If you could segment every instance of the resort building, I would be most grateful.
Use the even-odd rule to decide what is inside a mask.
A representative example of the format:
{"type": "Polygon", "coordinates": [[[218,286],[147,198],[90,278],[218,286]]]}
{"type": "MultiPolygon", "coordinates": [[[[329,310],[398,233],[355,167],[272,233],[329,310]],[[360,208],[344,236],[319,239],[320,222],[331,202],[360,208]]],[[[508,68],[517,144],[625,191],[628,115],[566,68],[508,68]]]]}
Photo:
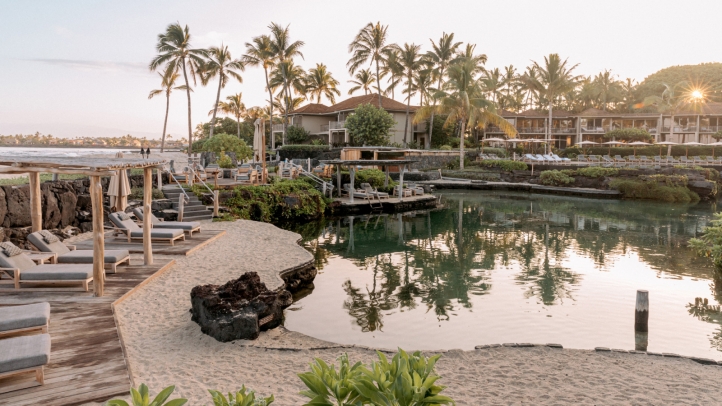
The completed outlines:
{"type": "MultiPolygon", "coordinates": [[[[323,104],[311,103],[292,111],[289,115],[289,125],[301,126],[311,134],[313,139],[321,139],[332,145],[343,145],[350,142],[348,131],[345,126],[346,119],[359,105],[370,104],[379,107],[379,94],[368,94],[362,96],[352,97],[331,106],[327,106],[323,104]]],[[[403,144],[406,115],[406,105],[381,95],[381,107],[393,116],[396,123],[392,128],[390,142],[403,144]]],[[[418,106],[410,106],[407,142],[415,141],[422,147],[426,141],[426,124],[413,125],[413,117],[418,106]]],[[[283,124],[274,124],[273,133],[283,133],[283,124]]]]}
{"type": "MultiPolygon", "coordinates": [[[[699,111],[683,110],[675,114],[643,113],[615,113],[593,108],[587,109],[579,113],[568,112],[561,110],[553,110],[552,115],[551,138],[555,147],[562,148],[584,141],[605,142],[603,135],[612,130],[623,128],[643,128],[655,137],[655,142],[670,141],[679,143],[692,142],[710,143],[715,141],[711,135],[722,129],[722,103],[711,102],[702,106],[699,111]]],[[[549,112],[529,110],[520,113],[502,111],[498,114],[514,125],[519,133],[519,139],[545,139],[549,112]]],[[[485,138],[499,137],[504,133],[497,127],[489,125],[485,132],[485,138]]]]}

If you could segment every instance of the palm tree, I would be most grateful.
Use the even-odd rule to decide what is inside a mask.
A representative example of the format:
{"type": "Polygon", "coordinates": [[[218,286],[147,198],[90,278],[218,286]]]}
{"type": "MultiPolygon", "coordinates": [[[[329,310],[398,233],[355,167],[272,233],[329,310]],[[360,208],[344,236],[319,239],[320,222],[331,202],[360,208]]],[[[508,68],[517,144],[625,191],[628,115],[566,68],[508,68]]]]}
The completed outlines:
{"type": "Polygon", "coordinates": [[[237,122],[237,136],[241,139],[241,119],[245,117],[247,113],[247,109],[242,101],[242,93],[239,93],[232,95],[226,97],[227,102],[221,101],[217,103],[216,108],[209,111],[209,115],[214,114],[217,108],[221,113],[234,116],[237,122]]]}
{"type": "MultiPolygon", "coordinates": [[[[425,55],[433,71],[433,75],[437,80],[437,85],[436,90],[441,89],[446,70],[453,59],[459,48],[463,42],[454,42],[454,33],[448,34],[443,32],[438,44],[431,40],[432,50],[427,52],[425,55]]],[[[433,133],[434,115],[434,111],[432,110],[429,126],[429,135],[426,144],[426,149],[430,148],[431,137],[433,133]]],[[[433,106],[436,106],[437,101],[434,97],[433,106]]]]}
{"type": "Polygon", "coordinates": [[[242,78],[238,72],[246,69],[240,60],[233,60],[232,56],[227,46],[220,45],[222,47],[212,47],[207,50],[207,61],[203,63],[201,74],[202,82],[205,86],[212,78],[219,76],[219,83],[210,128],[210,132],[209,136],[213,137],[217,109],[220,99],[221,88],[224,88],[230,78],[233,78],[242,83],[242,78]]]}
{"type": "Polygon", "coordinates": [[[470,59],[474,63],[475,67],[475,73],[483,69],[483,65],[487,62],[487,58],[486,54],[475,54],[475,50],[476,44],[467,43],[464,49],[458,52],[454,60],[454,62],[465,59],[470,59]]]}
{"type": "Polygon", "coordinates": [[[689,85],[685,80],[672,85],[663,82],[664,90],[660,96],[655,95],[646,97],[642,103],[642,107],[650,106],[654,106],[660,114],[670,114],[670,134],[668,140],[671,141],[674,135],[675,119],[675,115],[681,110],[686,107],[692,107],[697,110],[705,100],[693,98],[691,94],[687,89],[689,85]]]}
{"type": "Polygon", "coordinates": [[[439,114],[447,114],[445,125],[451,125],[460,124],[460,168],[464,169],[464,145],[466,128],[485,128],[489,123],[498,127],[510,137],[515,137],[517,133],[516,128],[503,118],[495,113],[494,103],[485,98],[481,84],[475,77],[478,67],[477,61],[472,58],[464,58],[449,66],[447,75],[448,79],[444,86],[444,89],[437,92],[436,97],[440,102],[437,107],[429,106],[423,107],[415,113],[414,121],[419,122],[430,116],[433,109],[439,114]]]}
{"type": "Polygon", "coordinates": [[[147,99],[152,99],[153,97],[164,93],[166,97],[166,109],[161,143],[160,152],[163,153],[166,136],[166,132],[169,109],[169,98],[172,90],[186,90],[186,85],[176,86],[176,82],[180,75],[175,71],[170,69],[170,66],[166,66],[166,70],[163,74],[158,73],[162,80],[161,85],[161,89],[152,90],[147,99]]]}
{"type": "Polygon", "coordinates": [[[376,66],[376,73],[377,87],[379,90],[378,98],[379,108],[382,108],[381,104],[380,67],[384,60],[384,53],[392,47],[386,44],[387,40],[387,32],[388,26],[384,26],[377,22],[376,24],[368,23],[356,36],[349,46],[349,53],[353,53],[347,64],[350,74],[353,74],[360,66],[368,61],[376,66]]]}
{"type": "Polygon", "coordinates": [[[308,89],[307,82],[307,75],[303,68],[297,65],[291,60],[286,60],[286,61],[278,63],[271,75],[270,82],[269,82],[272,89],[281,88],[280,94],[282,98],[292,98],[294,92],[305,98],[308,89]],[[287,85],[288,91],[283,91],[287,85]]]}
{"type": "Polygon", "coordinates": [[[326,66],[322,63],[317,63],[315,68],[310,69],[306,81],[306,90],[312,97],[316,97],[318,103],[320,103],[321,97],[322,95],[329,99],[331,104],[335,104],[335,96],[340,96],[340,92],[336,87],[341,83],[334,78],[333,79],[332,73],[328,71],[326,66]]]}
{"type": "Polygon", "coordinates": [[[383,94],[387,96],[390,94],[392,99],[395,99],[395,88],[400,82],[403,77],[403,68],[399,62],[400,56],[399,50],[396,48],[391,48],[384,53],[384,64],[381,68],[381,72],[380,73],[382,78],[388,75],[390,76],[389,81],[389,85],[383,94]]]}
{"type": "Polygon", "coordinates": [[[481,83],[483,84],[484,88],[490,95],[492,101],[498,104],[501,97],[501,90],[504,84],[503,81],[503,76],[501,72],[498,68],[491,70],[484,70],[484,75],[481,79],[481,83]]]}
{"type": "Polygon", "coordinates": [[[372,87],[375,80],[374,76],[370,69],[362,69],[355,74],[355,80],[350,80],[347,82],[356,85],[348,91],[349,96],[358,90],[363,89],[366,96],[370,92],[372,87]]]}
{"type": "Polygon", "coordinates": [[[274,108],[278,110],[280,114],[285,116],[294,110],[300,107],[305,100],[306,99],[302,97],[288,98],[283,98],[281,93],[274,98],[274,108]]]}
{"type": "Polygon", "coordinates": [[[593,82],[598,92],[599,104],[602,110],[607,110],[607,107],[610,102],[615,104],[621,100],[623,90],[622,85],[609,70],[605,70],[604,72],[600,73],[594,78],[593,82]]]}
{"type": "Polygon", "coordinates": [[[202,66],[206,51],[202,49],[195,49],[191,48],[191,37],[188,26],[181,27],[179,23],[168,25],[165,32],[158,35],[158,43],[156,48],[159,53],[151,62],[149,66],[150,70],[154,71],[162,65],[167,63],[170,70],[175,71],[182,69],[185,82],[188,104],[188,155],[190,156],[192,152],[192,138],[190,86],[188,80],[188,70],[195,83],[196,75],[199,67],[202,66]]]}
{"type": "Polygon", "coordinates": [[[407,145],[407,137],[409,122],[411,95],[412,97],[412,88],[414,81],[414,73],[424,67],[425,61],[421,58],[420,49],[420,45],[411,44],[405,43],[403,48],[399,47],[399,51],[400,57],[399,62],[403,70],[407,88],[407,102],[405,124],[403,141],[404,149],[407,145]]]}
{"type": "MultiPolygon", "coordinates": [[[[289,25],[284,27],[276,23],[271,23],[268,28],[271,30],[271,39],[270,48],[272,53],[275,57],[276,62],[276,66],[284,63],[288,64],[292,62],[293,57],[299,56],[303,59],[303,55],[299,49],[304,45],[304,41],[299,41],[291,42],[290,37],[289,25]]],[[[288,65],[285,69],[280,69],[283,76],[283,91],[286,99],[291,99],[288,78],[285,76],[290,69],[288,65]]],[[[288,120],[288,107],[285,110],[283,125],[283,134],[282,143],[285,144],[286,131],[288,120]]]]}
{"type": "MultiPolygon", "coordinates": [[[[246,43],[246,54],[242,57],[242,61],[245,65],[252,66],[262,66],[264,70],[267,91],[269,92],[269,97],[270,125],[272,128],[273,112],[273,92],[269,82],[269,70],[275,66],[275,57],[271,43],[271,36],[263,35],[253,38],[252,43],[246,43]]],[[[275,139],[271,136],[271,149],[275,149],[275,139]]]]}
{"type": "Polygon", "coordinates": [[[528,86],[536,91],[540,98],[545,98],[548,104],[548,119],[546,135],[547,146],[545,146],[545,152],[551,139],[552,116],[553,104],[559,96],[575,88],[579,77],[572,75],[573,70],[579,65],[577,64],[569,67],[566,59],[562,61],[559,55],[554,53],[544,58],[545,62],[543,66],[536,62],[532,63],[539,78],[529,78],[528,86]]]}

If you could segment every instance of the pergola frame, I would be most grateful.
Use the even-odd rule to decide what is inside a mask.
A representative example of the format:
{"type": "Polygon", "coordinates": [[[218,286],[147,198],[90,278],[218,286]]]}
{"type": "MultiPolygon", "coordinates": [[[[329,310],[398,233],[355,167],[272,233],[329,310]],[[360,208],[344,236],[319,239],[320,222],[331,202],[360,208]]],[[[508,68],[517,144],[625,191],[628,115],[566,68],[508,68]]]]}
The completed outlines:
{"type": "MultiPolygon", "coordinates": [[[[0,157],[0,174],[27,174],[29,178],[30,204],[32,232],[40,231],[42,227],[42,197],[40,187],[40,173],[87,175],[90,179],[90,191],[92,207],[93,241],[93,287],[95,296],[104,296],[104,230],[103,195],[100,177],[113,175],[117,171],[138,168],[144,169],[144,186],[143,203],[144,213],[151,213],[152,187],[152,171],[155,167],[160,171],[165,160],[124,159],[52,157],[0,157]]],[[[149,265],[153,263],[152,245],[151,240],[152,216],[146,214],[143,221],[143,238],[144,264],[149,265]]]]}
{"type": "Polygon", "coordinates": [[[418,160],[409,159],[391,160],[380,160],[376,159],[372,160],[343,160],[338,159],[334,160],[322,160],[321,163],[332,165],[337,165],[337,185],[338,195],[340,198],[342,193],[341,182],[341,168],[343,164],[349,167],[350,177],[350,186],[352,191],[349,195],[350,202],[354,203],[354,198],[353,194],[355,177],[355,166],[370,166],[374,167],[379,166],[383,166],[386,174],[385,181],[385,186],[389,185],[388,184],[389,175],[388,166],[400,166],[399,179],[399,200],[403,202],[403,176],[407,165],[418,162],[418,160]]]}

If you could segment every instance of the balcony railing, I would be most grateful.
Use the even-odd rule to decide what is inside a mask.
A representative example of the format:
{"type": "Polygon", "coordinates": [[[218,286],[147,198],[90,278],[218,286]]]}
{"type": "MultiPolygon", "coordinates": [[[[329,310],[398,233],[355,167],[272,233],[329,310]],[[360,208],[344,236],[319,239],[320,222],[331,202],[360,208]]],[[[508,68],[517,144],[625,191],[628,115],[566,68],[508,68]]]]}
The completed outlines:
{"type": "Polygon", "coordinates": [[[275,132],[283,132],[283,124],[274,124],[272,127],[272,131],[275,132]]]}
{"type": "MultiPolygon", "coordinates": [[[[674,133],[689,133],[697,131],[697,125],[689,125],[687,126],[674,126],[674,133]]],[[[699,131],[701,133],[714,133],[718,131],[722,130],[722,126],[700,126],[699,131]]],[[[669,126],[663,126],[661,131],[667,132],[671,131],[669,126]]]]}
{"type": "Polygon", "coordinates": [[[330,121],[329,129],[331,130],[344,129],[345,127],[345,121],[332,121],[331,123],[330,121]]]}

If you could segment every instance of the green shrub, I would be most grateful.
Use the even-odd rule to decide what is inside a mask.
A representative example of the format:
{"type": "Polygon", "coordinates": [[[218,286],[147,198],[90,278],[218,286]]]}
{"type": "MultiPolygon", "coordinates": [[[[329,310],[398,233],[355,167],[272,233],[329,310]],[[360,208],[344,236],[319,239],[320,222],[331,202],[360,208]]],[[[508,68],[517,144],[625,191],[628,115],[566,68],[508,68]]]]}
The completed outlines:
{"type": "Polygon", "coordinates": [[[327,142],[321,139],[313,139],[310,145],[319,146],[324,146],[327,148],[328,145],[327,142]]]}
{"type": "Polygon", "coordinates": [[[255,397],[255,392],[251,390],[247,393],[245,385],[234,394],[229,392],[226,398],[221,392],[214,390],[209,390],[215,406],[266,406],[271,404],[275,400],[273,395],[265,398],[257,399],[255,397]]]}
{"type": "Polygon", "coordinates": [[[697,255],[704,256],[710,258],[715,266],[717,272],[722,271],[722,213],[715,213],[711,225],[705,228],[700,238],[694,238],[689,240],[689,247],[696,252],[697,255]]]}
{"type": "Polygon", "coordinates": [[[697,202],[701,199],[696,193],[683,186],[674,186],[660,185],[659,180],[657,179],[637,180],[617,179],[609,183],[611,188],[620,191],[625,198],[636,199],[656,200],[673,203],[684,203],[697,202]]]}
{"type": "Polygon", "coordinates": [[[369,104],[360,104],[346,120],[345,125],[354,144],[359,145],[365,145],[382,146],[387,145],[391,136],[390,130],[396,123],[392,115],[383,109],[369,104]]]}
{"type": "Polygon", "coordinates": [[[217,164],[218,164],[220,168],[229,169],[233,168],[234,167],[232,159],[222,151],[220,154],[220,156],[217,160],[217,164]]]}
{"type": "Polygon", "coordinates": [[[287,127],[286,132],[286,141],[292,144],[301,144],[307,140],[311,133],[304,128],[300,126],[291,125],[287,127]]]}
{"type": "Polygon", "coordinates": [[[328,150],[328,145],[319,145],[305,144],[303,145],[285,145],[280,147],[279,150],[294,151],[323,151],[328,150]]]}
{"type": "Polygon", "coordinates": [[[298,219],[310,219],[322,216],[326,208],[327,200],[322,194],[308,183],[301,180],[279,180],[267,186],[238,186],[233,191],[233,196],[226,201],[225,205],[233,216],[237,218],[268,222],[277,222],[298,219]]]}
{"type": "MultiPolygon", "coordinates": [[[[460,141],[458,137],[453,137],[448,140],[448,144],[452,146],[453,149],[459,149],[460,145],[460,141]]],[[[465,143],[464,145],[466,149],[472,149],[474,145],[472,141],[468,139],[465,139],[465,143]]]]}
{"type": "Polygon", "coordinates": [[[443,145],[439,147],[439,150],[452,150],[453,148],[449,145],[443,145]]]}
{"type": "MultiPolygon", "coordinates": [[[[131,392],[132,406],[181,406],[187,403],[187,399],[176,399],[166,402],[165,402],[175,389],[175,386],[170,386],[164,389],[151,401],[148,388],[145,384],[141,384],[138,390],[131,388],[131,392]]],[[[119,399],[112,399],[105,403],[105,406],[129,406],[126,401],[119,399]]]]}
{"type": "MultiPolygon", "coordinates": [[[[142,200],[144,195],[144,191],[142,187],[131,188],[131,192],[128,197],[129,199],[138,200],[142,200]]],[[[165,199],[165,196],[162,191],[156,188],[152,188],[152,199],[156,200],[159,199],[165,199]]]]}
{"type": "MultiPolygon", "coordinates": [[[[369,183],[372,187],[376,188],[383,187],[386,176],[384,172],[380,170],[376,169],[364,169],[355,172],[355,184],[359,185],[362,183],[369,183]]],[[[389,185],[396,183],[389,179],[389,185]]]]}
{"type": "Polygon", "coordinates": [[[215,134],[215,135],[207,140],[203,145],[203,151],[212,152],[219,154],[223,152],[234,152],[238,160],[249,158],[253,155],[253,150],[246,144],[247,143],[236,136],[223,133],[215,134]]]}
{"type": "Polygon", "coordinates": [[[549,170],[541,172],[540,176],[540,180],[542,184],[552,186],[558,186],[567,185],[574,182],[575,179],[562,171],[556,170],[549,170]]]}
{"type": "Polygon", "coordinates": [[[486,167],[503,169],[502,170],[506,171],[521,170],[527,170],[528,166],[526,163],[518,161],[506,160],[484,160],[479,162],[479,166],[486,167]]]}
{"type": "Polygon", "coordinates": [[[483,150],[485,154],[494,154],[498,156],[499,157],[508,157],[507,149],[501,148],[485,147],[483,150]]]}
{"type": "Polygon", "coordinates": [[[648,131],[640,128],[623,128],[609,131],[604,136],[605,139],[611,140],[613,139],[618,141],[635,142],[637,141],[648,142],[652,141],[654,138],[648,131]]]}
{"type": "Polygon", "coordinates": [[[591,166],[578,169],[575,172],[576,175],[594,178],[607,177],[617,175],[620,171],[616,168],[612,168],[596,167],[591,166]]]}

